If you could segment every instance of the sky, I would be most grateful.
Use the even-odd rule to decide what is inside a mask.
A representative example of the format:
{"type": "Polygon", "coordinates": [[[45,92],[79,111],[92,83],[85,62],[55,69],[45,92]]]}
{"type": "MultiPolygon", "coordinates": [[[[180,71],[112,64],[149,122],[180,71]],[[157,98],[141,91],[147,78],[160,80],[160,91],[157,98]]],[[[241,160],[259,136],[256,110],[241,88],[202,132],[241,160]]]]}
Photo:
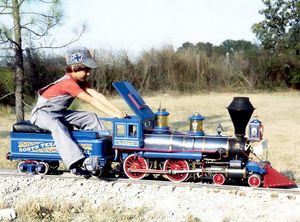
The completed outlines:
{"type": "Polygon", "coordinates": [[[264,18],[257,12],[265,6],[260,0],[83,0],[64,0],[63,3],[65,14],[64,24],[57,35],[61,42],[66,41],[74,36],[74,30],[85,22],[88,27],[87,31],[75,45],[82,45],[92,49],[119,50],[125,50],[130,53],[136,53],[153,48],[160,48],[166,45],[172,45],[175,49],[181,46],[185,42],[190,42],[194,44],[198,42],[209,42],[215,45],[219,45],[225,40],[229,39],[238,40],[243,39],[253,42],[257,41],[254,34],[251,30],[252,25],[262,20],[264,18]]]}

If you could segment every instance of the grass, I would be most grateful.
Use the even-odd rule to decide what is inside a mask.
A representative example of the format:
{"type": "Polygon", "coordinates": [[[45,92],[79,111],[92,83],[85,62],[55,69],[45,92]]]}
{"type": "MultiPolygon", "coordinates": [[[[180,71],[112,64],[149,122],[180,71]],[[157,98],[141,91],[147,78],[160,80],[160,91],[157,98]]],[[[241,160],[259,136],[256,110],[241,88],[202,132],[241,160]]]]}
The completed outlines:
{"type": "MultiPolygon", "coordinates": [[[[288,176],[295,179],[299,184],[300,180],[300,148],[300,128],[299,124],[300,110],[300,92],[294,91],[287,92],[276,92],[268,93],[264,92],[252,93],[198,93],[194,95],[182,95],[174,93],[168,93],[150,96],[144,96],[144,99],[154,112],[160,105],[170,113],[169,120],[170,128],[180,131],[187,131],[189,127],[189,123],[188,118],[197,111],[206,117],[204,124],[204,131],[208,134],[216,134],[216,129],[219,122],[223,127],[223,135],[233,135],[234,129],[229,115],[226,108],[231,102],[234,96],[248,96],[255,109],[253,116],[257,115],[264,125],[264,138],[268,139],[268,144],[269,148],[268,153],[269,160],[276,169],[288,176]]],[[[0,167],[15,167],[15,163],[5,160],[5,154],[9,149],[9,133],[12,125],[15,121],[14,115],[3,112],[0,111],[0,167]]],[[[109,98],[116,106],[130,114],[132,113],[126,103],[121,99],[117,97],[109,98]]],[[[79,104],[77,110],[85,110],[97,112],[101,117],[102,113],[95,111],[91,106],[79,104]]],[[[29,119],[29,113],[25,114],[29,119]]],[[[111,127],[106,123],[109,129],[111,127]]]]}
{"type": "Polygon", "coordinates": [[[34,222],[43,221],[63,222],[72,221],[97,221],[101,222],[110,221],[122,221],[126,222],[133,221],[140,221],[144,220],[144,217],[147,212],[147,208],[143,207],[131,209],[125,207],[115,206],[108,204],[101,205],[101,206],[96,208],[92,206],[84,200],[73,203],[65,201],[64,202],[56,201],[50,198],[44,198],[42,199],[33,199],[29,201],[23,202],[18,202],[14,208],[18,216],[16,221],[30,221],[34,222]]]}

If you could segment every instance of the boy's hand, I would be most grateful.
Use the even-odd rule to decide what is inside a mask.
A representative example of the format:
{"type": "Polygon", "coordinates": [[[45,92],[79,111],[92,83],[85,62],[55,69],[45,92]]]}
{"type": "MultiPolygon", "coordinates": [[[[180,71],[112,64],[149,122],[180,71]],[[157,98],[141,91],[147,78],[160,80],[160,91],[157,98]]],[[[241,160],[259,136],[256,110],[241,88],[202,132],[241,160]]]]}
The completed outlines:
{"type": "Polygon", "coordinates": [[[126,118],[128,116],[127,113],[121,111],[117,113],[116,113],[115,117],[120,118],[126,118]]]}

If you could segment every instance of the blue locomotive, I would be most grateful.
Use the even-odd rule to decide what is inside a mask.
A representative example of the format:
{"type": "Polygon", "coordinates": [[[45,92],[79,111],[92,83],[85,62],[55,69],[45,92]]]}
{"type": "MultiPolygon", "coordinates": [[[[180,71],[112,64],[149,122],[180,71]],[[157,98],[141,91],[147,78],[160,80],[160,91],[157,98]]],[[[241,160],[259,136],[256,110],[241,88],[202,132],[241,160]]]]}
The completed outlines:
{"type": "MultiPolygon", "coordinates": [[[[101,118],[112,123],[112,136],[101,132],[75,130],[71,130],[72,135],[87,157],[84,163],[86,169],[99,176],[104,172],[111,171],[111,166],[114,162],[120,165],[120,171],[129,178],[137,180],[149,175],[156,177],[161,176],[173,182],[181,182],[189,179],[200,180],[211,180],[216,184],[222,185],[226,182],[234,182],[240,184],[247,184],[252,187],[285,187],[294,186],[295,182],[290,180],[275,170],[268,162],[256,161],[251,160],[252,143],[262,141],[262,124],[257,118],[249,123],[249,136],[245,138],[245,130],[253,112],[254,108],[247,97],[234,97],[228,108],[235,130],[235,136],[222,136],[221,131],[221,126],[219,126],[217,135],[206,135],[203,130],[203,122],[204,118],[200,113],[196,113],[190,117],[190,130],[184,133],[170,130],[167,119],[169,114],[165,109],[159,108],[158,112],[153,112],[129,82],[114,82],[113,85],[135,114],[124,119],[110,118],[101,118]]],[[[11,152],[7,153],[7,160],[19,160],[18,170],[23,173],[33,173],[46,174],[57,170],[61,159],[57,151],[50,132],[41,129],[27,122],[21,122],[14,125],[11,134],[11,152]]]]}

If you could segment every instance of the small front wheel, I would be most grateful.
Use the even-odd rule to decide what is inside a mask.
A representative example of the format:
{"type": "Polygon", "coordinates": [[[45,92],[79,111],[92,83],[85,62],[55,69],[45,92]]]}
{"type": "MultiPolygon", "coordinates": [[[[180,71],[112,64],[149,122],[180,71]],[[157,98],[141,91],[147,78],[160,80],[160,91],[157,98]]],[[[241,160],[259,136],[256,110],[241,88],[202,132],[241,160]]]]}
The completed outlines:
{"type": "Polygon", "coordinates": [[[260,175],[256,174],[252,174],[248,179],[248,184],[250,187],[254,187],[255,188],[260,186],[262,182],[261,177],[260,175]]]}
{"type": "Polygon", "coordinates": [[[223,174],[216,174],[213,176],[213,180],[214,184],[223,185],[224,184],[226,179],[225,178],[223,174]]]}

